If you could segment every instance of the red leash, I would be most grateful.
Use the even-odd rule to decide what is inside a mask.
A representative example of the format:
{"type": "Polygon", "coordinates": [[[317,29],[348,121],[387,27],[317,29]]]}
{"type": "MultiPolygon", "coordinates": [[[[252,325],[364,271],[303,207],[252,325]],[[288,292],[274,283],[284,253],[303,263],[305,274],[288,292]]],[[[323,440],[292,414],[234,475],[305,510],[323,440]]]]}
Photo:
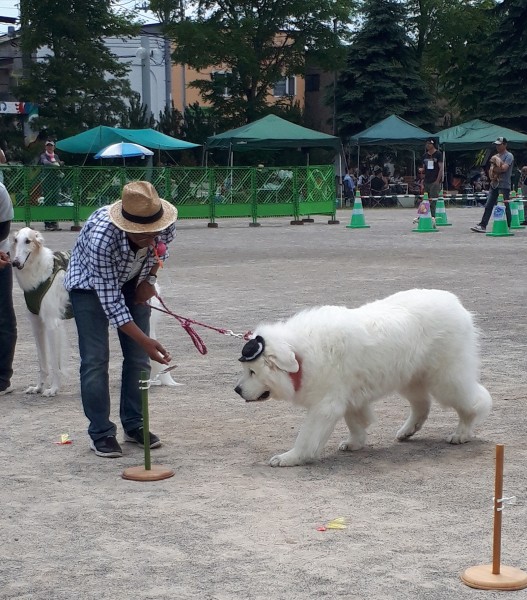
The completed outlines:
{"type": "Polygon", "coordinates": [[[182,317],[170,311],[160,296],[156,295],[157,298],[163,307],[163,309],[151,305],[152,309],[160,311],[173,317],[178,320],[181,325],[190,337],[198,351],[203,355],[207,354],[207,348],[204,342],[197,332],[193,329],[192,324],[216,331],[221,334],[231,336],[248,340],[252,332],[248,332],[244,334],[237,334],[232,331],[227,329],[214,327],[188,318],[182,317]]]}

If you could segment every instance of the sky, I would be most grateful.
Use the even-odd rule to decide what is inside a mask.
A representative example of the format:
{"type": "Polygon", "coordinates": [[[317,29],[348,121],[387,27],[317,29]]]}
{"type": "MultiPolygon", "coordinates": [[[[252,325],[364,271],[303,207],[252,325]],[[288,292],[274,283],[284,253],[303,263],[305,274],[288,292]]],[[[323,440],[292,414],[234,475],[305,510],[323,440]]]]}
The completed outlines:
{"type": "MultiPolygon", "coordinates": [[[[118,4],[123,7],[136,13],[137,17],[143,22],[157,22],[155,16],[150,13],[137,9],[136,7],[145,3],[145,0],[119,0],[118,4]]],[[[0,16],[13,17],[19,19],[19,0],[0,0],[0,16]]],[[[0,35],[6,34],[8,30],[9,24],[5,23],[0,23],[0,35]]],[[[14,26],[18,29],[18,23],[14,26]]]]}

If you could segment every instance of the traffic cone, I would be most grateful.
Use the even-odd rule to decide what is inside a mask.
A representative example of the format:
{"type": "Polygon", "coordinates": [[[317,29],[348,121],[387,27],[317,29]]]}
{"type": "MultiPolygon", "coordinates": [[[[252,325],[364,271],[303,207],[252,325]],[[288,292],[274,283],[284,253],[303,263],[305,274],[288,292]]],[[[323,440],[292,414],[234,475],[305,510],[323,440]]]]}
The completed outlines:
{"type": "Polygon", "coordinates": [[[525,226],[521,225],[521,222],[519,216],[519,203],[517,200],[515,191],[511,191],[510,196],[511,218],[511,224],[510,229],[525,229],[525,226]]]}
{"type": "Polygon", "coordinates": [[[417,228],[412,230],[414,232],[424,233],[427,232],[438,232],[439,230],[435,228],[434,223],[430,211],[430,204],[428,196],[428,193],[425,192],[422,200],[418,208],[418,224],[417,228]]]}
{"type": "Polygon", "coordinates": [[[451,226],[452,224],[448,222],[444,200],[443,196],[443,192],[444,191],[440,190],[438,199],[436,200],[435,221],[436,226],[451,226]]]}
{"type": "Polygon", "coordinates": [[[518,211],[519,216],[520,224],[524,222],[525,222],[524,201],[524,197],[523,199],[521,188],[519,188],[517,193],[518,211]]]}
{"type": "Polygon", "coordinates": [[[503,199],[503,195],[499,194],[498,198],[498,202],[494,208],[493,215],[493,228],[491,233],[487,233],[486,236],[498,237],[513,236],[514,234],[510,232],[507,223],[506,215],[506,211],[503,199]]]}
{"type": "Polygon", "coordinates": [[[357,190],[355,197],[350,224],[345,227],[350,228],[369,228],[370,226],[365,223],[365,219],[364,214],[360,191],[357,190]]]}

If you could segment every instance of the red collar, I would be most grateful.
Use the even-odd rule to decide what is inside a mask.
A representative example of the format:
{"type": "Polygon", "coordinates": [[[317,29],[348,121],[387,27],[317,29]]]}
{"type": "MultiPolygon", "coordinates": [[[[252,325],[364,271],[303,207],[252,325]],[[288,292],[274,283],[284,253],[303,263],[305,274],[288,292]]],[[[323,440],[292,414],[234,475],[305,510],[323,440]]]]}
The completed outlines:
{"type": "Polygon", "coordinates": [[[297,362],[299,366],[298,372],[294,373],[289,373],[289,375],[291,379],[293,384],[294,390],[296,392],[300,389],[301,385],[302,371],[302,364],[301,360],[297,357],[296,358],[297,362]]]}

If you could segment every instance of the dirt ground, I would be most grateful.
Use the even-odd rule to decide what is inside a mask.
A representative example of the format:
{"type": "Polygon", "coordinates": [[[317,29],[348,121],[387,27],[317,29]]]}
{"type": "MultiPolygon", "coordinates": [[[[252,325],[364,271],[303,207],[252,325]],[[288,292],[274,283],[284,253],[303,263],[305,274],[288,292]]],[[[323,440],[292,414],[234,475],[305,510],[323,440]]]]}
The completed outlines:
{"type": "MultiPolygon", "coordinates": [[[[269,468],[268,458],[291,447],[304,412],[279,401],[246,404],[232,391],[238,376],[241,340],[199,328],[209,353],[202,357],[176,320],[164,316],[159,337],[179,364],[174,376],[184,386],[152,389],[150,393],[150,426],[165,443],[152,453],[152,461],[175,469],[175,476],[162,482],[140,483],[121,479],[122,469],[143,463],[143,450],[125,442],[123,459],[101,459],[90,452],[79,395],[78,360],[74,322],[67,322],[71,343],[71,374],[64,390],[55,398],[24,395],[25,386],[35,382],[38,362],[20,291],[15,283],[15,298],[19,327],[12,395],[0,398],[3,421],[0,442],[2,538],[0,549],[0,599],[32,600],[184,600],[457,599],[502,598],[500,593],[472,590],[461,583],[459,575],[466,567],[491,562],[495,443],[505,443],[505,490],[519,499],[503,513],[502,564],[527,570],[526,379],[525,272],[527,229],[509,238],[491,238],[468,231],[481,217],[482,208],[450,208],[447,214],[453,225],[433,234],[412,234],[413,209],[367,209],[368,230],[348,229],[350,211],[339,211],[340,225],[329,225],[323,216],[304,226],[290,226],[289,219],[264,219],[260,228],[250,228],[246,220],[221,220],[218,229],[208,229],[205,222],[182,221],[161,279],[162,296],[175,313],[243,334],[261,321],[287,317],[302,308],[320,304],[345,304],[351,307],[415,286],[454,291],[475,314],[482,333],[482,381],[493,395],[494,409],[472,443],[457,447],[446,444],[443,438],[455,428],[455,414],[434,408],[426,425],[412,440],[401,444],[393,439],[407,412],[406,402],[395,396],[379,401],[367,448],[357,453],[338,453],[337,446],[346,429],[339,423],[320,461],[304,467],[269,468]],[[347,529],[316,530],[336,517],[345,517],[347,529]],[[74,440],[70,446],[55,444],[65,432],[74,440]]],[[[111,377],[116,423],[120,369],[116,337],[113,333],[111,377]]],[[[64,231],[44,235],[52,249],[71,249],[76,233],[64,231]]],[[[527,598],[527,590],[512,597],[527,598]]]]}

